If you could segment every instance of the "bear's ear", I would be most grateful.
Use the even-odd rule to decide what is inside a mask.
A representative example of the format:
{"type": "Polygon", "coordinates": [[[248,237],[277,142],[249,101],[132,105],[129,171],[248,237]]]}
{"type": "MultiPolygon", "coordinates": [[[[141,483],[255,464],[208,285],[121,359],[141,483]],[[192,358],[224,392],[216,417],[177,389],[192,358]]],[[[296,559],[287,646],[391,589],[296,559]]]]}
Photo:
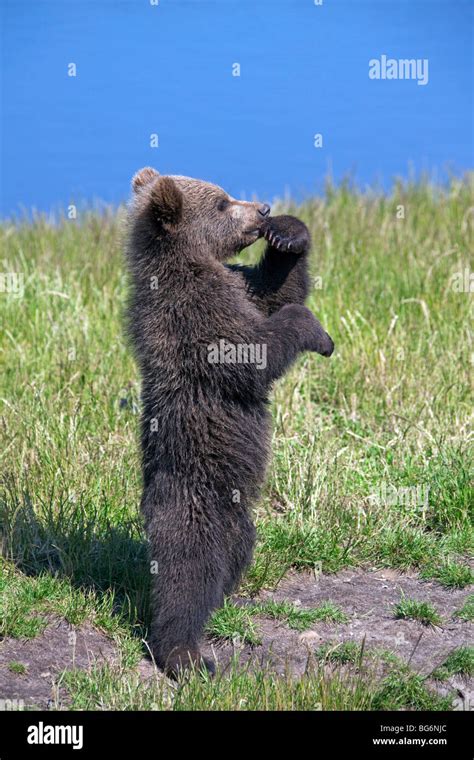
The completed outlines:
{"type": "Polygon", "coordinates": [[[141,188],[159,176],[159,173],[151,167],[145,167],[138,171],[134,176],[132,180],[132,188],[134,192],[138,192],[141,188]]]}
{"type": "Polygon", "coordinates": [[[159,177],[155,181],[151,189],[150,198],[153,210],[157,218],[163,223],[171,225],[176,225],[179,221],[181,216],[183,201],[182,193],[172,178],[166,176],[164,177],[159,177]]]}

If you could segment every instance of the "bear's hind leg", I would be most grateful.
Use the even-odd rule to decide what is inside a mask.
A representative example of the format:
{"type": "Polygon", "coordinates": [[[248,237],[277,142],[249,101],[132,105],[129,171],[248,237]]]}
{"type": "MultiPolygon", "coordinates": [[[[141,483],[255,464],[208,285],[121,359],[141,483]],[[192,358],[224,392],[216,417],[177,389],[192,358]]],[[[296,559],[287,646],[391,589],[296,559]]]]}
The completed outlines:
{"type": "Polygon", "coordinates": [[[152,618],[150,644],[153,655],[158,665],[169,675],[176,678],[180,672],[192,668],[200,669],[204,668],[212,674],[214,670],[214,664],[200,654],[199,644],[206,624],[213,610],[223,604],[224,574],[221,565],[221,559],[218,552],[209,552],[209,545],[204,541],[195,542],[190,546],[183,540],[170,541],[170,535],[154,537],[151,541],[152,558],[157,560],[157,573],[152,578],[152,618]],[[205,557],[203,547],[208,548],[205,557]]]}
{"type": "Polygon", "coordinates": [[[236,591],[243,575],[252,561],[256,534],[256,531],[252,521],[245,509],[243,509],[232,519],[232,526],[229,531],[229,543],[227,563],[224,585],[224,592],[225,596],[230,595],[236,591]]]}

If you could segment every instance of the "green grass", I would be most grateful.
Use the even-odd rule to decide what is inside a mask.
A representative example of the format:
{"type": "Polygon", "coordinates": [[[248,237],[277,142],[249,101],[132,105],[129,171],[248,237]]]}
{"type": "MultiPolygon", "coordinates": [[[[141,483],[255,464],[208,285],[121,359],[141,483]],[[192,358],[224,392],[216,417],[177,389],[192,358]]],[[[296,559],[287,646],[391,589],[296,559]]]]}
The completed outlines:
{"type": "Polygon", "coordinates": [[[390,652],[373,650],[369,651],[365,650],[365,641],[361,644],[355,642],[348,641],[334,644],[323,644],[316,652],[316,656],[319,661],[338,667],[350,666],[362,674],[370,671],[370,665],[375,666],[378,661],[385,664],[385,675],[373,685],[371,709],[376,710],[451,710],[453,700],[449,697],[440,697],[431,689],[427,687],[424,678],[412,672],[408,666],[390,652]]]}
{"type": "MultiPolygon", "coordinates": [[[[461,588],[474,581],[465,559],[473,554],[473,491],[468,426],[472,403],[471,381],[473,350],[469,329],[471,295],[452,289],[452,276],[468,267],[473,244],[473,175],[444,189],[427,184],[396,184],[390,196],[328,186],[326,197],[284,207],[307,222],[313,234],[312,277],[321,277],[323,287],[313,289],[307,303],[336,341],[336,352],[327,362],[317,355],[304,355],[274,389],[272,407],[274,420],[273,457],[265,490],[256,511],[258,538],[255,560],[242,585],[249,597],[275,584],[290,569],[331,573],[352,565],[416,570],[450,588],[461,588]],[[396,218],[399,204],[405,207],[405,219],[396,218]]],[[[126,294],[126,278],[122,261],[123,209],[100,216],[86,212],[76,221],[62,219],[56,226],[38,215],[32,223],[3,222],[0,226],[1,271],[23,276],[23,294],[0,293],[0,320],[5,329],[0,351],[0,515],[3,602],[0,624],[3,635],[32,636],[41,633],[51,613],[79,622],[87,618],[116,637],[131,660],[137,656],[136,644],[146,633],[149,620],[149,574],[143,530],[137,512],[140,495],[138,436],[139,383],[137,370],[123,336],[122,317],[126,294]]],[[[263,250],[260,241],[239,259],[254,262],[263,250]]],[[[303,624],[303,618],[288,613],[285,620],[303,624]]],[[[246,621],[240,621],[245,636],[253,635],[246,621]]]]}
{"type": "Polygon", "coordinates": [[[433,677],[440,681],[444,681],[454,675],[469,676],[474,676],[474,646],[465,646],[454,649],[449,654],[443,664],[434,670],[433,677]]]}
{"type": "Polygon", "coordinates": [[[0,640],[4,637],[31,639],[43,633],[48,625],[59,617],[65,620],[72,625],[79,625],[87,620],[114,639],[120,649],[123,661],[129,665],[135,664],[141,656],[141,649],[139,641],[121,611],[114,608],[113,595],[110,591],[102,594],[86,589],[75,588],[68,579],[43,573],[35,577],[29,577],[15,571],[12,565],[0,559],[0,640]]]}
{"type": "Polygon", "coordinates": [[[451,697],[441,697],[426,686],[423,678],[403,667],[399,669],[395,669],[386,676],[379,687],[373,701],[373,710],[419,710],[440,711],[451,710],[453,701],[451,697]]]}
{"type": "Polygon", "coordinates": [[[184,678],[177,684],[172,684],[159,676],[144,683],[136,673],[120,665],[94,667],[91,672],[77,671],[65,673],[62,682],[72,697],[72,709],[89,710],[232,710],[433,710],[452,710],[453,700],[449,697],[440,697],[428,687],[421,676],[416,675],[392,656],[384,659],[386,672],[382,679],[375,679],[375,669],[381,658],[379,654],[364,652],[364,647],[354,642],[347,642],[338,645],[322,647],[308,666],[304,675],[297,681],[293,680],[289,672],[281,676],[267,669],[240,665],[237,658],[225,672],[218,671],[215,680],[205,676],[184,678]]]}
{"type": "Polygon", "coordinates": [[[430,625],[436,626],[442,624],[442,619],[435,607],[429,602],[420,601],[403,597],[400,602],[395,605],[394,612],[394,616],[399,619],[410,619],[418,621],[427,626],[430,625]]]}
{"type": "Polygon", "coordinates": [[[207,632],[212,636],[216,638],[225,639],[244,644],[257,645],[261,643],[261,638],[251,612],[250,608],[238,606],[226,599],[224,606],[216,611],[209,622],[207,628],[207,632]]]}
{"type": "Polygon", "coordinates": [[[296,682],[289,675],[279,676],[267,669],[253,670],[236,663],[231,669],[217,675],[214,679],[199,677],[189,678],[176,686],[170,685],[157,678],[155,682],[143,683],[135,674],[109,666],[87,673],[79,671],[67,673],[63,681],[73,698],[71,707],[75,709],[94,710],[101,709],[124,710],[169,710],[178,711],[195,710],[216,711],[236,710],[241,711],[284,710],[288,711],[299,710],[309,711],[322,710],[370,710],[373,699],[373,685],[370,678],[357,673],[335,672],[329,675],[322,670],[309,672],[296,682]]]}
{"type": "Polygon", "coordinates": [[[241,606],[226,600],[224,606],[215,612],[208,624],[207,631],[212,637],[255,646],[262,642],[258,624],[258,616],[265,616],[282,622],[292,629],[299,631],[304,631],[310,628],[316,622],[325,622],[342,623],[347,622],[349,618],[336,605],[329,601],[323,603],[316,608],[306,609],[294,605],[288,602],[277,602],[272,600],[241,606]]]}
{"type": "Polygon", "coordinates": [[[297,681],[293,680],[289,672],[279,676],[267,669],[240,665],[237,658],[225,672],[218,671],[215,680],[205,676],[184,678],[177,684],[171,684],[158,676],[145,684],[136,674],[120,666],[95,667],[90,673],[82,671],[67,672],[62,681],[72,697],[72,708],[84,710],[110,709],[117,710],[283,710],[452,710],[452,698],[440,697],[425,685],[425,679],[414,674],[394,657],[386,658],[386,674],[381,680],[375,678],[375,668],[381,658],[378,652],[364,653],[364,646],[351,641],[338,645],[321,647],[314,658],[309,660],[305,674],[297,681]]]}
{"type": "Polygon", "coordinates": [[[436,669],[433,673],[433,677],[439,680],[445,680],[453,675],[474,676],[474,646],[464,646],[456,649],[451,652],[441,666],[436,669]]]}
{"type": "Polygon", "coordinates": [[[320,646],[316,652],[316,657],[327,662],[342,664],[353,664],[360,663],[363,655],[363,646],[358,644],[355,642],[348,641],[333,645],[328,643],[320,646]]]}
{"type": "Polygon", "coordinates": [[[27,667],[28,666],[23,663],[13,661],[9,663],[8,664],[8,670],[13,673],[20,675],[22,675],[26,674],[28,669],[27,667]]]}
{"type": "Polygon", "coordinates": [[[474,622],[474,593],[467,598],[467,599],[461,609],[457,610],[454,616],[468,622],[474,622]]]}
{"type": "Polygon", "coordinates": [[[260,614],[275,619],[283,621],[289,628],[300,631],[304,631],[310,628],[316,622],[322,622],[344,623],[349,621],[348,616],[339,609],[334,603],[327,601],[315,608],[309,609],[304,609],[296,606],[288,602],[276,602],[271,600],[255,605],[253,609],[255,614],[260,614]]]}
{"type": "Polygon", "coordinates": [[[422,573],[422,577],[436,579],[445,586],[449,588],[463,588],[474,583],[474,574],[469,566],[458,563],[448,561],[440,564],[438,567],[427,567],[422,573]]]}

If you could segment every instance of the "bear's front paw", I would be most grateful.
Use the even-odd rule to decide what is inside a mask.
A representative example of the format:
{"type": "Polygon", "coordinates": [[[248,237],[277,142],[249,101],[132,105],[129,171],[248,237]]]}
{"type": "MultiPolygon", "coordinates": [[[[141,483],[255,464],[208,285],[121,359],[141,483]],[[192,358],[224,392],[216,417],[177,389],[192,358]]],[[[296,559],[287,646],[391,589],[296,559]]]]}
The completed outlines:
{"type": "Polygon", "coordinates": [[[276,249],[284,252],[301,253],[309,248],[310,242],[310,237],[309,232],[305,224],[295,217],[288,215],[281,215],[274,217],[269,217],[263,226],[262,233],[263,237],[276,249]]]}
{"type": "Polygon", "coordinates": [[[324,329],[319,321],[308,308],[303,305],[297,304],[285,304],[278,313],[282,320],[296,327],[300,350],[316,352],[326,357],[331,356],[334,350],[334,343],[332,339],[324,329]]]}

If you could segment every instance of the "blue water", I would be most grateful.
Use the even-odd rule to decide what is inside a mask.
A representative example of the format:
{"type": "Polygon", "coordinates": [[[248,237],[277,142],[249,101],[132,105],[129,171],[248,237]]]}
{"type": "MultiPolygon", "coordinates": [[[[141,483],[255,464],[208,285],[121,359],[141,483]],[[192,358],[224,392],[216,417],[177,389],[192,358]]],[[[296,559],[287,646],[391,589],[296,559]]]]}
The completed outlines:
{"type": "Polygon", "coordinates": [[[388,187],[395,175],[406,176],[411,168],[443,178],[450,172],[459,173],[473,165],[473,3],[467,0],[345,0],[325,0],[320,8],[311,0],[162,0],[155,7],[147,0],[1,0],[2,16],[3,125],[0,214],[7,215],[33,207],[47,211],[70,203],[119,202],[128,197],[131,174],[144,165],[154,165],[160,172],[185,174],[215,181],[235,196],[268,199],[289,192],[298,197],[319,190],[329,170],[336,181],[349,172],[361,186],[376,182],[388,187]],[[429,81],[424,87],[413,80],[370,80],[369,60],[384,55],[394,58],[429,59],[429,81]],[[323,135],[323,148],[314,148],[314,133],[323,135]],[[76,63],[77,77],[68,76],[68,63],[76,63]],[[159,148],[150,147],[150,135],[157,133],[159,148]],[[232,77],[232,64],[240,63],[240,77],[232,77]]]}

